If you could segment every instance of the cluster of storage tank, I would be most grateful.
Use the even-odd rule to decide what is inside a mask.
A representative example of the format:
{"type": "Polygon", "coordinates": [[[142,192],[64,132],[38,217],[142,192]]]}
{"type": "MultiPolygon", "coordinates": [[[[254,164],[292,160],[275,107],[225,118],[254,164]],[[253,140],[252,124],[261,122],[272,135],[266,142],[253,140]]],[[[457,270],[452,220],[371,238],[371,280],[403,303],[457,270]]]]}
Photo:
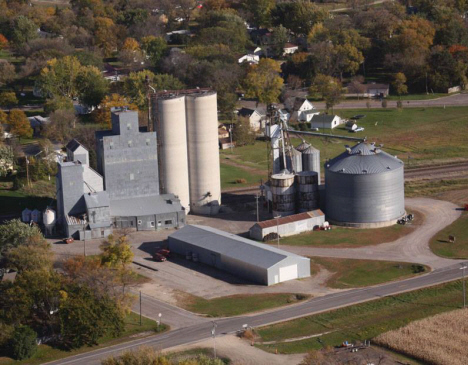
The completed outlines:
{"type": "Polygon", "coordinates": [[[319,196],[320,170],[320,152],[305,141],[295,148],[290,146],[285,157],[281,156],[282,166],[284,168],[280,173],[272,175],[270,180],[271,186],[273,216],[287,216],[292,214],[314,210],[319,208],[319,196]],[[286,159],[286,166],[283,164],[286,159]]]}
{"type": "Polygon", "coordinates": [[[55,229],[56,223],[56,212],[52,209],[48,207],[42,212],[36,209],[32,210],[32,211],[27,208],[22,211],[21,218],[22,222],[29,224],[33,223],[38,224],[42,223],[45,229],[46,236],[52,234],[55,229]]]}
{"type": "Polygon", "coordinates": [[[187,213],[190,211],[197,214],[217,214],[221,203],[220,164],[219,157],[218,138],[217,97],[216,92],[203,92],[188,94],[181,93],[177,94],[167,94],[160,96],[154,101],[153,106],[156,112],[155,125],[158,140],[161,187],[162,193],[171,193],[178,196],[187,213]]]}

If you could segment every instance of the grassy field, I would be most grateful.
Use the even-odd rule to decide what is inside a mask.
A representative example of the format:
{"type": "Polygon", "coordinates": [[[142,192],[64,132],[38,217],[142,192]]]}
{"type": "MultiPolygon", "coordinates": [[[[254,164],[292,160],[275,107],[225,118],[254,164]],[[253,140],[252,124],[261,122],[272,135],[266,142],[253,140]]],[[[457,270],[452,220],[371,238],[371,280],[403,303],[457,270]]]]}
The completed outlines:
{"type": "Polygon", "coordinates": [[[400,100],[405,101],[410,100],[428,100],[440,98],[450,96],[448,95],[453,95],[455,94],[437,93],[433,93],[425,94],[427,93],[424,93],[420,94],[413,94],[401,95],[401,99],[399,96],[395,95],[391,95],[385,98],[387,100],[400,100]]]}
{"type": "Polygon", "coordinates": [[[430,248],[437,255],[453,259],[468,259],[468,212],[464,212],[459,219],[435,235],[430,242],[430,248]],[[456,237],[456,241],[454,243],[450,243],[448,239],[449,234],[456,237]]]}
{"type": "Polygon", "coordinates": [[[352,248],[379,244],[386,242],[391,242],[410,233],[414,228],[414,226],[408,225],[392,225],[394,226],[372,229],[359,229],[334,226],[332,230],[326,231],[314,231],[305,233],[298,235],[281,238],[281,245],[320,247],[333,248],[352,248]]]}
{"type": "Polygon", "coordinates": [[[456,190],[466,189],[468,186],[468,179],[448,179],[444,180],[436,180],[430,181],[426,180],[412,181],[405,181],[405,196],[409,197],[420,196],[431,196],[440,194],[446,192],[456,190]]]}
{"type": "Polygon", "coordinates": [[[132,339],[132,336],[143,332],[147,335],[151,335],[157,332],[163,332],[169,329],[166,325],[161,325],[157,330],[157,323],[149,318],[142,317],[142,326],[139,325],[139,315],[133,312],[132,312],[125,318],[125,329],[121,336],[117,338],[108,337],[104,337],[99,340],[97,346],[91,347],[85,347],[70,351],[66,351],[51,347],[47,345],[40,345],[35,355],[29,359],[21,361],[16,361],[6,357],[0,357],[0,365],[26,364],[31,365],[40,364],[91,351],[104,347],[112,345],[132,339]]]}
{"type": "Polygon", "coordinates": [[[461,281],[449,283],[376,300],[282,323],[262,328],[258,332],[263,341],[280,341],[307,336],[316,336],[306,339],[284,343],[278,343],[258,346],[267,351],[274,352],[276,348],[280,353],[302,353],[327,346],[339,346],[344,340],[353,341],[371,339],[382,333],[402,327],[413,321],[459,308],[462,303],[462,288],[461,281]]]}
{"type": "Polygon", "coordinates": [[[379,335],[375,340],[380,345],[405,354],[430,364],[463,365],[467,364],[467,353],[466,344],[468,341],[468,333],[465,326],[468,322],[468,310],[464,309],[460,309],[414,322],[402,328],[379,335]]]}
{"type": "Polygon", "coordinates": [[[53,205],[55,198],[55,189],[54,178],[49,181],[43,181],[33,182],[31,188],[23,187],[18,190],[11,190],[12,182],[3,178],[0,182],[0,215],[4,215],[19,214],[26,208],[33,210],[36,208],[40,210],[44,209],[49,205],[53,205]]]}
{"type": "Polygon", "coordinates": [[[266,178],[266,174],[261,174],[257,173],[235,166],[225,164],[221,163],[220,167],[221,177],[221,185],[222,189],[237,188],[245,187],[255,185],[259,185],[262,178],[264,182],[266,178]],[[239,179],[246,182],[244,183],[239,183],[235,181],[239,179]]]}
{"type": "Polygon", "coordinates": [[[311,271],[316,272],[322,267],[333,273],[326,285],[331,288],[345,289],[375,285],[391,281],[404,279],[419,274],[428,270],[428,268],[422,265],[399,262],[347,259],[311,257],[311,271]]]}
{"type": "Polygon", "coordinates": [[[188,294],[184,294],[179,300],[178,305],[189,311],[205,315],[209,317],[227,317],[279,307],[298,302],[309,298],[309,296],[301,294],[281,293],[273,294],[239,295],[227,296],[208,300],[188,294]]]}

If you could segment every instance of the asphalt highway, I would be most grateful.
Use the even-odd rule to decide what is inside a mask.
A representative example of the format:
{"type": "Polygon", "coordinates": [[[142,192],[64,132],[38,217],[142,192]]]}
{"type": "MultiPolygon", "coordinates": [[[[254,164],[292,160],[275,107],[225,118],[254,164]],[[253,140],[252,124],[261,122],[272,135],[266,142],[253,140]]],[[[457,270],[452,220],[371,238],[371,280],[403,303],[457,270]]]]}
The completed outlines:
{"type": "MultiPolygon", "coordinates": [[[[436,270],[428,274],[409,279],[371,287],[346,291],[312,299],[303,303],[254,315],[229,318],[216,320],[216,335],[221,335],[235,332],[242,329],[243,324],[256,327],[289,320],[338,308],[418,289],[435,285],[461,278],[460,263],[436,270]]],[[[50,364],[70,364],[77,365],[100,364],[101,359],[118,355],[126,350],[135,349],[141,346],[151,346],[158,350],[195,342],[211,337],[211,332],[213,325],[210,321],[171,331],[161,335],[157,335],[109,347],[49,363],[50,364]]],[[[460,292],[460,301],[462,297],[460,292]]]]}

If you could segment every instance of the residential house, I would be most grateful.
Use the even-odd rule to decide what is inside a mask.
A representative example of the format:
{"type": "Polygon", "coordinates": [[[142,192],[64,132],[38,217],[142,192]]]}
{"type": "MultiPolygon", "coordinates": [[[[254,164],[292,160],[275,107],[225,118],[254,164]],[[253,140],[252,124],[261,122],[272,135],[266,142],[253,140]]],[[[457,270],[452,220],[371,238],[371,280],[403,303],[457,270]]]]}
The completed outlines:
{"type": "Polygon", "coordinates": [[[366,89],[365,93],[370,97],[385,97],[389,95],[389,84],[383,84],[371,83],[369,84],[365,84],[366,89]]]}
{"type": "Polygon", "coordinates": [[[355,121],[353,120],[349,120],[345,125],[345,129],[351,131],[355,130],[358,127],[355,121]]]}
{"type": "Polygon", "coordinates": [[[266,116],[264,112],[259,109],[257,109],[241,108],[238,112],[238,116],[241,117],[248,118],[250,122],[251,129],[254,131],[259,131],[263,129],[264,128],[265,118],[266,116]]]}
{"type": "Polygon", "coordinates": [[[238,63],[240,64],[244,63],[253,64],[258,64],[260,59],[261,58],[257,55],[253,54],[246,54],[238,59],[238,63]]]}
{"type": "Polygon", "coordinates": [[[5,139],[9,139],[13,137],[13,135],[9,132],[11,132],[11,128],[10,124],[6,124],[6,123],[1,125],[2,128],[0,129],[4,132],[2,133],[4,134],[0,135],[0,138],[5,139]]]}
{"type": "Polygon", "coordinates": [[[298,45],[291,43],[286,43],[283,48],[283,56],[284,56],[288,55],[293,54],[298,51],[299,47],[298,45]]]}
{"type": "Polygon", "coordinates": [[[317,128],[332,129],[338,126],[342,123],[342,119],[338,116],[336,115],[320,114],[316,114],[318,115],[314,115],[310,122],[311,122],[311,128],[317,128]]]}
{"type": "Polygon", "coordinates": [[[305,98],[296,98],[293,105],[291,116],[292,119],[299,121],[306,122],[310,122],[313,116],[320,114],[311,103],[305,98]]]}
{"type": "Polygon", "coordinates": [[[28,117],[28,119],[30,123],[30,125],[33,130],[33,135],[35,136],[39,136],[41,132],[45,127],[47,125],[50,123],[50,118],[46,117],[43,117],[39,115],[35,115],[37,116],[28,117]]]}

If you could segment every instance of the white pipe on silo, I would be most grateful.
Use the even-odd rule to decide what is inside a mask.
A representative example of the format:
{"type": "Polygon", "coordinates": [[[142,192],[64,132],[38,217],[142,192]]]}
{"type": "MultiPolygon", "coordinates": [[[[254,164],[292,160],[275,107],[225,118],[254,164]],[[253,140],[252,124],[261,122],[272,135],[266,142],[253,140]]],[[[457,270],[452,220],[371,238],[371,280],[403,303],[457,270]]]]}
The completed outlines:
{"type": "Polygon", "coordinates": [[[218,139],[217,95],[215,92],[214,92],[209,93],[199,93],[186,96],[187,130],[190,192],[190,207],[192,212],[200,214],[217,214],[221,201],[220,166],[218,139]]]}
{"type": "Polygon", "coordinates": [[[157,100],[158,104],[158,116],[157,120],[159,124],[156,127],[158,142],[160,147],[159,152],[161,181],[163,193],[171,193],[178,196],[182,205],[186,209],[186,213],[190,211],[189,178],[187,148],[186,119],[185,96],[177,96],[170,98],[161,98],[157,100]]]}

